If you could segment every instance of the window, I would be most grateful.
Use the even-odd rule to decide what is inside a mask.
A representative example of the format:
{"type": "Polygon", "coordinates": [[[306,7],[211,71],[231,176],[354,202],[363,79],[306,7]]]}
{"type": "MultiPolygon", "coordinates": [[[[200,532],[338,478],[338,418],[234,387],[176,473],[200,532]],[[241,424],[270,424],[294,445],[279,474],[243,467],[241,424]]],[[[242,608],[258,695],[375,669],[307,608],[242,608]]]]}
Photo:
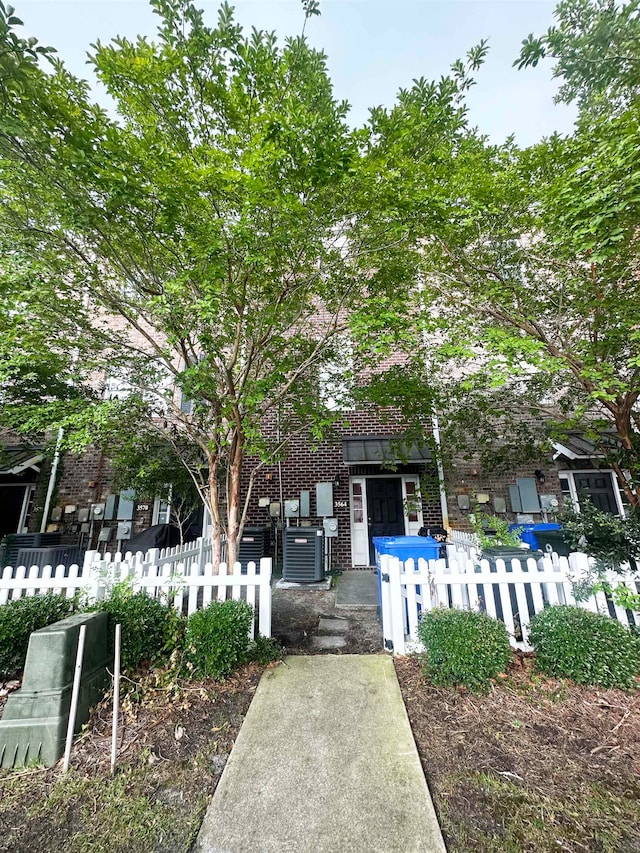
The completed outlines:
{"type": "Polygon", "coordinates": [[[352,501],[353,523],[363,523],[364,519],[363,504],[362,487],[362,483],[352,483],[352,501]]]}
{"type": "Polygon", "coordinates": [[[416,522],[419,520],[418,515],[418,507],[420,499],[420,494],[416,490],[416,483],[412,481],[409,480],[405,481],[407,517],[409,522],[416,522]]]}
{"type": "Polygon", "coordinates": [[[153,525],[162,524],[169,524],[171,516],[171,496],[170,494],[165,498],[160,496],[156,496],[153,509],[152,522],[153,525]]]}
{"type": "Polygon", "coordinates": [[[352,394],[353,360],[351,343],[345,338],[341,338],[336,344],[334,356],[320,367],[318,379],[319,383],[319,393],[320,399],[324,406],[331,411],[339,411],[348,410],[353,407],[352,394]]]}

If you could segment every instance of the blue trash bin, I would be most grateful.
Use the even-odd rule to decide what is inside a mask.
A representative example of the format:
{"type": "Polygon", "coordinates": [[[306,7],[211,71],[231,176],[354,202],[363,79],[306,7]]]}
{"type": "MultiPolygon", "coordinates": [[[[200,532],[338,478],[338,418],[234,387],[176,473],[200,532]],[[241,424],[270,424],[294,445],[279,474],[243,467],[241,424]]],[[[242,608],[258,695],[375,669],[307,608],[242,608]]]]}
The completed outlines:
{"type": "Polygon", "coordinates": [[[428,560],[433,559],[438,559],[442,544],[432,537],[416,536],[393,536],[391,537],[374,537],[373,542],[375,551],[378,582],[378,605],[381,609],[381,567],[380,555],[385,554],[398,557],[402,563],[409,559],[413,559],[417,569],[417,562],[420,558],[428,560]]]}
{"type": "Polygon", "coordinates": [[[560,524],[556,523],[529,523],[527,524],[513,524],[509,525],[509,530],[512,531],[516,530],[519,531],[523,542],[529,544],[532,550],[542,550],[536,536],[536,532],[555,531],[560,530],[560,524]]]}

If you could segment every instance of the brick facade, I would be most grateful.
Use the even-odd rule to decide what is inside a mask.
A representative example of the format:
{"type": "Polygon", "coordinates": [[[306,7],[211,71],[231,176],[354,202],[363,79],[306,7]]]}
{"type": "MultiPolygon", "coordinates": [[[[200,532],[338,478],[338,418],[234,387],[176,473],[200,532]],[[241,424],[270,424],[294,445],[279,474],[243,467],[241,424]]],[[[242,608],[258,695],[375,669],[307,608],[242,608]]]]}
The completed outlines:
{"type": "MultiPolygon", "coordinates": [[[[433,478],[435,470],[427,470],[423,463],[400,465],[394,470],[382,469],[380,465],[345,465],[342,452],[342,439],[351,436],[400,436],[403,432],[403,423],[399,414],[387,411],[381,416],[373,407],[366,410],[345,412],[345,424],[336,429],[333,437],[322,442],[313,448],[303,438],[293,437],[287,449],[287,454],[281,463],[261,468],[256,478],[250,502],[247,521],[247,525],[267,525],[271,523],[267,507],[259,507],[259,500],[268,498],[274,502],[298,499],[302,490],[310,491],[310,517],[299,521],[312,526],[322,527],[322,518],[317,515],[316,500],[316,483],[340,481],[333,489],[334,515],[338,522],[338,536],[332,546],[332,568],[352,568],[350,498],[350,475],[399,477],[403,474],[418,474],[429,473],[433,478]]],[[[442,514],[438,492],[436,488],[429,490],[422,489],[422,510],[425,524],[442,525],[442,514]]],[[[257,460],[248,459],[243,472],[243,486],[246,491],[250,474],[257,460]]]]}

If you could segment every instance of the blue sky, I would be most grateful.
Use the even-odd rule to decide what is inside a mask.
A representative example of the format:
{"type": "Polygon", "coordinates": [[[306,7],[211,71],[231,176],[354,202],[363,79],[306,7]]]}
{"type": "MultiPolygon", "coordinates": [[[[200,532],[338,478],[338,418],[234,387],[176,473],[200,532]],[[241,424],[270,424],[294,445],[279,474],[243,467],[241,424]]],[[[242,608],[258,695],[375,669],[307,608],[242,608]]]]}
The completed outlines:
{"type": "MultiPolygon", "coordinates": [[[[531,144],[555,131],[570,132],[575,113],[574,108],[552,103],[557,86],[548,63],[520,72],[511,67],[522,41],[530,32],[541,34],[553,21],[554,2],[546,0],[321,0],[321,17],[309,20],[306,33],[313,44],[326,52],[336,95],[352,104],[351,123],[358,124],[367,119],[368,107],[379,104],[391,105],[398,89],[417,77],[436,78],[447,72],[451,63],[482,38],[489,38],[490,54],[468,99],[471,121],[497,143],[513,132],[521,145],[531,144]]],[[[154,35],[156,18],[144,0],[13,0],[17,14],[24,21],[27,33],[56,48],[71,71],[92,81],[91,71],[85,63],[88,46],[98,38],[105,42],[117,34],[133,37],[139,34],[154,35]]],[[[235,0],[236,17],[243,26],[274,30],[281,36],[298,34],[304,21],[299,0],[235,0]]],[[[213,24],[216,18],[217,0],[200,0],[199,4],[213,24]]]]}

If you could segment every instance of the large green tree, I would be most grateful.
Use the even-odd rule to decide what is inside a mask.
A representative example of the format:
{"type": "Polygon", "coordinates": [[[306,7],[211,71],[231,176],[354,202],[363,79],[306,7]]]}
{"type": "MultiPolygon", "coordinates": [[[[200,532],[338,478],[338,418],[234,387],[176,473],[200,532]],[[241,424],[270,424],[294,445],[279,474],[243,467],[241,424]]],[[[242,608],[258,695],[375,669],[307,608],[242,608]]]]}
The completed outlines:
{"type": "MultiPolygon", "coordinates": [[[[11,318],[11,335],[23,344],[24,358],[9,344],[0,353],[3,388],[1,421],[29,433],[62,426],[67,446],[77,449],[92,441],[107,447],[115,426],[144,442],[155,429],[189,472],[211,514],[216,562],[226,535],[228,560],[234,561],[250,494],[240,495],[245,459],[272,460],[295,430],[319,438],[338,417],[321,392],[319,379],[345,370],[344,343],[352,328],[367,329],[357,344],[378,337],[370,318],[400,300],[413,276],[421,234],[416,210],[429,211],[429,196],[439,196],[449,160],[466,134],[463,96],[481,56],[477,52],[436,85],[417,80],[392,109],[375,109],[367,126],[355,131],[346,125],[347,105],[334,100],[324,55],[298,36],[279,46],[273,34],[254,30],[245,36],[225,3],[212,27],[189,0],[151,0],[159,19],[158,39],[95,44],[90,62],[113,101],[116,117],[94,103],[89,88],[49,54],[42,57],[15,35],[16,21],[4,14],[0,35],[15,57],[3,75],[0,121],[0,207],[5,231],[2,298],[11,318]],[[101,398],[105,380],[127,388],[125,403],[101,398]],[[34,399],[32,378],[41,377],[41,393],[34,399]]],[[[303,2],[305,19],[317,12],[317,2],[303,2]]],[[[434,217],[443,217],[441,204],[434,204],[434,217]]]]}
{"type": "MultiPolygon", "coordinates": [[[[425,244],[424,282],[429,310],[424,320],[430,343],[425,356],[434,374],[442,376],[441,392],[431,403],[443,412],[443,421],[471,428],[477,437],[481,414],[497,460],[512,438],[524,440],[524,455],[550,438],[575,428],[588,434],[616,473],[620,487],[633,507],[640,502],[640,330],[638,325],[640,186],[640,117],[633,80],[640,52],[639,42],[630,35],[637,29],[637,4],[630,3],[622,8],[597,0],[575,0],[558,5],[559,25],[538,43],[539,53],[552,52],[567,83],[562,97],[579,99],[583,108],[572,136],[554,136],[523,151],[513,144],[477,147],[466,161],[459,160],[449,179],[450,214],[441,231],[425,244]],[[616,65],[609,54],[612,42],[602,43],[602,33],[614,26],[617,42],[628,62],[616,65]],[[587,74],[598,50],[603,63],[602,77],[587,74]],[[606,109],[607,94],[618,94],[606,109]]],[[[523,51],[523,62],[533,63],[538,56],[530,42],[523,51]]]]}
{"type": "Polygon", "coordinates": [[[609,114],[613,111],[621,112],[633,105],[640,91],[640,3],[636,0],[621,2],[614,0],[564,0],[557,5],[555,13],[556,21],[542,36],[530,35],[522,44],[520,57],[514,64],[521,68],[537,65],[544,57],[555,59],[554,76],[563,80],[557,96],[557,101],[576,102],[582,111],[609,114]]]}

